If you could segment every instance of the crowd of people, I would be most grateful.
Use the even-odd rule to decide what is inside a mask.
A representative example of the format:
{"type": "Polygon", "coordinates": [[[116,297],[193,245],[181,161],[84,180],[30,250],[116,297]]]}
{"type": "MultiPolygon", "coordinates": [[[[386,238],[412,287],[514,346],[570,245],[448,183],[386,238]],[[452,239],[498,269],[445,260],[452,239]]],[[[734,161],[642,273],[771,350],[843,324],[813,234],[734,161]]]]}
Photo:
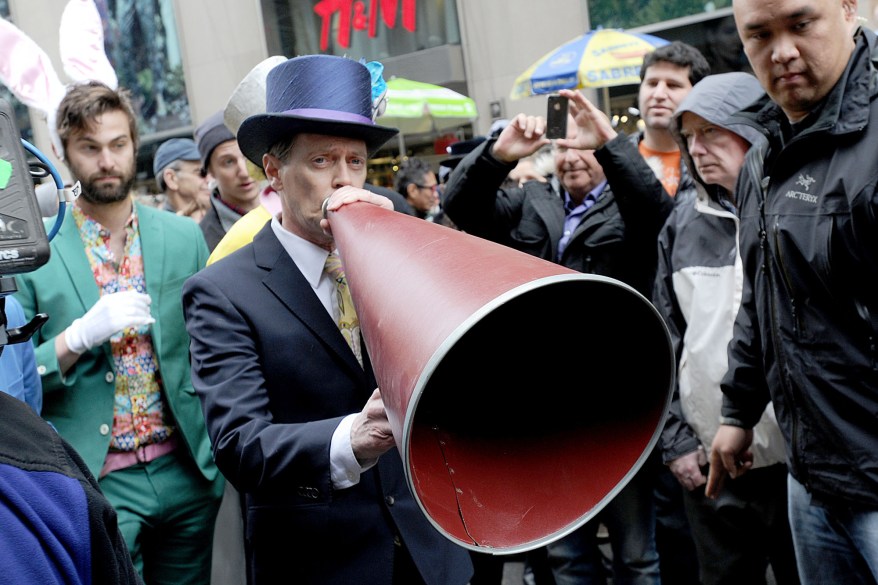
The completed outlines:
{"type": "MultiPolygon", "coordinates": [[[[574,271],[617,279],[650,300],[668,328],[676,375],[657,445],[592,521],[522,556],[527,585],[878,584],[878,284],[877,172],[868,161],[878,140],[878,38],[857,22],[855,0],[732,0],[735,22],[753,73],[713,73],[700,51],[677,40],[645,56],[637,96],[643,131],[626,136],[578,90],[560,90],[569,103],[566,137],[549,140],[544,117],[520,114],[488,136],[459,143],[438,169],[412,156],[401,166],[392,190],[366,183],[368,159],[398,132],[374,121],[382,99],[380,65],[327,55],[272,57],[254,67],[227,101],[188,138],[169,139],[156,150],[152,169],[166,209],[140,204],[132,195],[140,136],[128,90],[93,81],[71,85],[53,117],[56,149],[82,194],[68,207],[45,266],[16,276],[13,296],[3,291],[2,327],[13,330],[43,312],[50,318],[29,341],[3,347],[0,369],[0,575],[21,575],[20,583],[268,584],[272,583],[500,585],[504,558],[467,550],[442,535],[423,513],[409,488],[385,403],[327,216],[354,202],[404,214],[495,242],[574,271]]],[[[590,370],[588,354],[581,363],[532,365],[590,370]]],[[[607,310],[583,298],[573,313],[607,310]]],[[[552,343],[576,343],[579,331],[552,343]]]]}

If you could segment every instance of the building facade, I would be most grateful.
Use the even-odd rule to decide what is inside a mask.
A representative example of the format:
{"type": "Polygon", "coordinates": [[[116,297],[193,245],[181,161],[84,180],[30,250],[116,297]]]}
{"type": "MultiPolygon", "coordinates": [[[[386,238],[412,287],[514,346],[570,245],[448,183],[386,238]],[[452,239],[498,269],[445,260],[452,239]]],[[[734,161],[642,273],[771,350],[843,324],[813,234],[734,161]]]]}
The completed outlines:
{"type": "MultiPolygon", "coordinates": [[[[386,78],[397,76],[449,87],[474,99],[480,116],[471,124],[445,132],[406,137],[406,153],[400,153],[396,144],[390,144],[377,156],[383,179],[402,154],[441,158],[442,147],[450,141],[487,132],[496,119],[513,117],[516,113],[544,114],[546,96],[510,100],[509,95],[515,78],[546,52],[594,27],[631,29],[671,40],[683,40],[702,48],[716,72],[748,68],[734,27],[729,0],[545,0],[285,0],[95,0],[104,20],[105,47],[122,83],[132,89],[141,112],[142,145],[137,177],[147,183],[152,155],[158,143],[169,137],[190,135],[197,124],[217,110],[222,109],[235,86],[254,65],[271,54],[291,56],[321,52],[383,62],[386,78]]],[[[60,65],[58,30],[66,0],[0,0],[0,15],[7,16],[46,52],[63,82],[68,82],[60,65]]],[[[622,121],[636,104],[636,86],[625,86],[598,93],[588,95],[622,121]]],[[[44,153],[52,151],[40,112],[31,111],[29,136],[44,153]]],[[[862,17],[871,22],[876,0],[860,6],[862,17]]]]}

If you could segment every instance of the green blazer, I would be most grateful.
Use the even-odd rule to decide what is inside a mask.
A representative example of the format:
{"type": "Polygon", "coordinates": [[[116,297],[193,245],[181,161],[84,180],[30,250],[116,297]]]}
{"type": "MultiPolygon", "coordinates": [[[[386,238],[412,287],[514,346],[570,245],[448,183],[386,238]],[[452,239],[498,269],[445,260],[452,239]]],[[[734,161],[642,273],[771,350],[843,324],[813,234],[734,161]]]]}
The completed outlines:
{"type": "MultiPolygon", "coordinates": [[[[113,424],[115,373],[108,342],[85,353],[65,375],[61,374],[55,349],[55,338],[99,300],[99,291],[88,262],[76,224],[69,208],[62,227],[50,244],[51,254],[49,262],[33,272],[16,276],[18,291],[15,296],[21,303],[28,320],[36,313],[47,313],[50,319],[34,337],[38,372],[41,376],[44,394],[43,417],[54,425],[58,431],[80,454],[97,478],[109,448],[113,424]]],[[[165,399],[188,449],[206,479],[214,481],[219,472],[213,462],[201,406],[191,383],[188,336],[183,318],[181,289],[185,280],[203,267],[209,254],[201,230],[193,220],[135,203],[138,217],[147,292],[152,298],[151,313],[156,322],[151,327],[152,339],[162,378],[165,399]]]]}

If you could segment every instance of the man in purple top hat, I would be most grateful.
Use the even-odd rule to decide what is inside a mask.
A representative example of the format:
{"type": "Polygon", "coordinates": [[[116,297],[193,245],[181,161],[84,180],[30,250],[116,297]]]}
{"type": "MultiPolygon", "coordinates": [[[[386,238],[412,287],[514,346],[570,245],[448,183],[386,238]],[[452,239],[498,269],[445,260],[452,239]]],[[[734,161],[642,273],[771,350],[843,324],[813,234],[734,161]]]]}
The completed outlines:
{"type": "Polygon", "coordinates": [[[367,158],[398,131],[374,124],[372,84],[368,67],[347,58],[317,55],[293,58],[276,66],[267,76],[266,113],[247,117],[236,135],[243,154],[262,167],[281,200],[282,214],[272,219],[249,244],[205,269],[185,283],[183,300],[191,343],[193,383],[203,405],[217,466],[245,498],[247,558],[250,583],[341,583],[464,585],[473,573],[467,552],[441,536],[421,512],[408,488],[366,347],[354,335],[350,345],[336,324],[341,309],[335,281],[323,268],[335,246],[321,207],[333,210],[356,200],[391,208],[388,200],[363,189],[367,158]]]}

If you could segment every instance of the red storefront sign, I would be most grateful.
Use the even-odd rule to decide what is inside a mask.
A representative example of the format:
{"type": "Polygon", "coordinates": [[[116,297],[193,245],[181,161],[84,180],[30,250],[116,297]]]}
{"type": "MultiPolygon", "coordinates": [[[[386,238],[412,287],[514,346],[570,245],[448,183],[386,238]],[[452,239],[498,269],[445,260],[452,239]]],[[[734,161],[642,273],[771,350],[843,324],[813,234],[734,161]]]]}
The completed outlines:
{"type": "MultiPolygon", "coordinates": [[[[384,23],[388,28],[395,28],[400,0],[368,0],[368,10],[366,0],[321,0],[314,5],[314,12],[321,17],[322,23],[321,27],[320,48],[324,51],[329,47],[329,34],[333,16],[338,12],[339,20],[336,41],[341,48],[349,48],[352,30],[362,31],[367,29],[369,38],[376,38],[379,15],[384,23]]],[[[410,32],[414,32],[416,23],[416,0],[401,0],[402,27],[410,32]]]]}

